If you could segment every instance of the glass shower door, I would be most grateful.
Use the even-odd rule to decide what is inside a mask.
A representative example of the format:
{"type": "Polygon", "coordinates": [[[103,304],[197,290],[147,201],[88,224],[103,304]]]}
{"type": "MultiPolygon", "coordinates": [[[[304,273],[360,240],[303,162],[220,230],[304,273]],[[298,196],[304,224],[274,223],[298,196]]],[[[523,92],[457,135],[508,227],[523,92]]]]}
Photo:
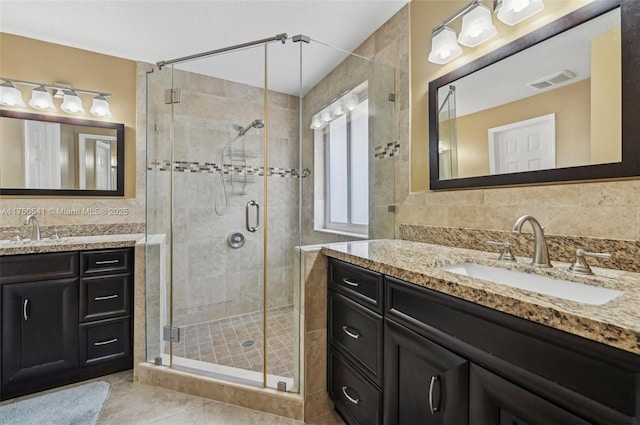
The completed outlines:
{"type": "Polygon", "coordinates": [[[167,255],[166,284],[150,288],[147,301],[162,319],[150,330],[157,347],[150,351],[149,360],[175,367],[290,391],[297,391],[297,351],[293,315],[293,264],[291,260],[291,236],[298,232],[290,228],[292,215],[297,217],[297,195],[289,189],[298,182],[291,174],[264,165],[272,145],[275,158],[288,156],[281,149],[292,149],[297,158],[297,140],[284,148],[279,139],[281,130],[294,135],[297,130],[297,99],[264,90],[267,46],[262,45],[165,67],[149,74],[148,151],[148,212],[149,232],[164,235],[167,255]],[[275,197],[279,206],[273,211],[275,236],[268,243],[269,209],[267,193],[275,197]],[[212,77],[212,70],[227,68],[230,62],[239,75],[212,77]],[[286,175],[289,179],[284,186],[273,191],[267,189],[270,181],[286,175]],[[268,302],[269,285],[273,286],[273,302],[268,302]],[[274,351],[273,363],[269,365],[269,351],[274,351]],[[274,112],[273,125],[269,121],[269,112],[274,112]],[[274,98],[275,106],[269,106],[270,98],[274,98]],[[275,137],[268,136],[272,127],[275,137]],[[279,220],[287,217],[286,225],[279,220]]]}

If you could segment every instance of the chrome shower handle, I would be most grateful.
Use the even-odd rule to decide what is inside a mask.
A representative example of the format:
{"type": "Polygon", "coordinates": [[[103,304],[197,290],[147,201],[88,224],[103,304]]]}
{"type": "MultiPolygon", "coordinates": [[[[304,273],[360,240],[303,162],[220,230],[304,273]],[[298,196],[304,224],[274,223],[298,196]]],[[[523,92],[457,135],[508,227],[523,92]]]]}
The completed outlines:
{"type": "Polygon", "coordinates": [[[250,232],[256,232],[258,229],[260,222],[259,215],[260,217],[260,208],[259,203],[254,200],[252,200],[247,203],[246,208],[246,229],[250,232]],[[256,212],[256,221],[255,226],[252,226],[248,223],[250,223],[250,209],[254,206],[255,206],[256,212]]]}

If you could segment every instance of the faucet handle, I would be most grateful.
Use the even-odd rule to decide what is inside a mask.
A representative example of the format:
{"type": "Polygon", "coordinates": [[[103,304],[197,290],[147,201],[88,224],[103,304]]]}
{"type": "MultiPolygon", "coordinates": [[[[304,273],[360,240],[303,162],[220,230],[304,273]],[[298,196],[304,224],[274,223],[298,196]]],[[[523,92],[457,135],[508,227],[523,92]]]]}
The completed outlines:
{"type": "Polygon", "coordinates": [[[487,241],[487,244],[493,246],[499,246],[503,248],[498,260],[503,261],[515,262],[516,260],[510,249],[511,245],[509,242],[503,242],[487,241]]]}
{"type": "Polygon", "coordinates": [[[2,231],[2,233],[12,233],[13,235],[13,237],[9,240],[17,242],[22,241],[22,238],[18,229],[13,229],[15,230],[10,230],[2,231]]]}
{"type": "Polygon", "coordinates": [[[61,238],[59,234],[61,232],[69,232],[69,229],[65,228],[54,228],[53,231],[52,239],[55,240],[60,240],[61,238]]]}
{"type": "Polygon", "coordinates": [[[583,249],[577,249],[575,253],[576,257],[574,261],[569,268],[568,271],[575,274],[592,275],[593,273],[586,261],[584,257],[592,257],[607,260],[611,259],[611,254],[605,253],[596,253],[584,251],[583,249]]]}

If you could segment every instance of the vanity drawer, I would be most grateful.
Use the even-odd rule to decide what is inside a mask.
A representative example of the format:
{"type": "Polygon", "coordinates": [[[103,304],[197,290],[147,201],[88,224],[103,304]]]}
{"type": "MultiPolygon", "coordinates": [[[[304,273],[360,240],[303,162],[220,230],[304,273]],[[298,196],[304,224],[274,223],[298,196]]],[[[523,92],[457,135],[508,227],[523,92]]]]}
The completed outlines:
{"type": "Polygon", "coordinates": [[[120,273],[132,270],[132,259],[133,257],[131,248],[119,249],[81,252],[81,274],[85,276],[90,275],[108,273],[120,273]]]}
{"type": "Polygon", "coordinates": [[[383,355],[383,322],[381,316],[361,306],[336,292],[330,291],[328,302],[328,332],[329,342],[336,348],[348,357],[368,375],[377,385],[382,385],[383,355]]]}
{"type": "Polygon", "coordinates": [[[334,259],[329,259],[329,285],[334,289],[344,294],[348,297],[382,314],[382,274],[334,259]]]}
{"type": "Polygon", "coordinates": [[[0,284],[37,281],[75,277],[78,272],[78,256],[76,252],[62,252],[58,253],[32,254],[20,255],[0,256],[0,284]]]}
{"type": "Polygon", "coordinates": [[[99,363],[127,357],[131,355],[131,333],[130,316],[123,317],[125,318],[110,319],[88,323],[80,325],[80,366],[84,367],[99,363]]]}
{"type": "Polygon", "coordinates": [[[131,274],[120,274],[122,275],[86,278],[82,279],[80,283],[80,296],[79,317],[81,322],[106,318],[130,314],[131,308],[130,294],[131,292],[131,274]]]}
{"type": "Polygon", "coordinates": [[[330,397],[333,401],[337,410],[346,417],[349,424],[374,425],[382,424],[382,391],[360,374],[348,361],[333,350],[329,349],[328,363],[329,373],[328,389],[330,397]]]}

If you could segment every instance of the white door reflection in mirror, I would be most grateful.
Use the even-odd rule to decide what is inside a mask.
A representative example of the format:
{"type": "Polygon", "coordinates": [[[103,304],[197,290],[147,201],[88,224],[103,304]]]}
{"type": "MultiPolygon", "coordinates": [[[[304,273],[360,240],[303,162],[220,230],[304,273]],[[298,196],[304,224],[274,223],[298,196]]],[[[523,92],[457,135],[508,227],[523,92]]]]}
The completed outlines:
{"type": "Polygon", "coordinates": [[[24,159],[25,163],[25,184],[26,188],[36,188],[57,189],[61,188],[60,163],[60,124],[56,123],[33,121],[25,121],[24,159]]]}
{"type": "Polygon", "coordinates": [[[96,186],[96,190],[107,190],[111,189],[110,184],[111,180],[110,173],[111,169],[110,164],[110,159],[111,155],[110,150],[110,144],[102,141],[96,141],[95,160],[96,186]]]}
{"type": "Polygon", "coordinates": [[[556,164],[555,157],[555,113],[543,116],[488,129],[489,144],[490,174],[497,174],[530,171],[555,168],[556,164]]]}
{"type": "Polygon", "coordinates": [[[79,153],[78,157],[79,165],[79,189],[106,190],[110,190],[114,189],[111,163],[112,151],[112,144],[115,144],[116,138],[112,136],[85,134],[81,133],[79,136],[79,153]]]}

